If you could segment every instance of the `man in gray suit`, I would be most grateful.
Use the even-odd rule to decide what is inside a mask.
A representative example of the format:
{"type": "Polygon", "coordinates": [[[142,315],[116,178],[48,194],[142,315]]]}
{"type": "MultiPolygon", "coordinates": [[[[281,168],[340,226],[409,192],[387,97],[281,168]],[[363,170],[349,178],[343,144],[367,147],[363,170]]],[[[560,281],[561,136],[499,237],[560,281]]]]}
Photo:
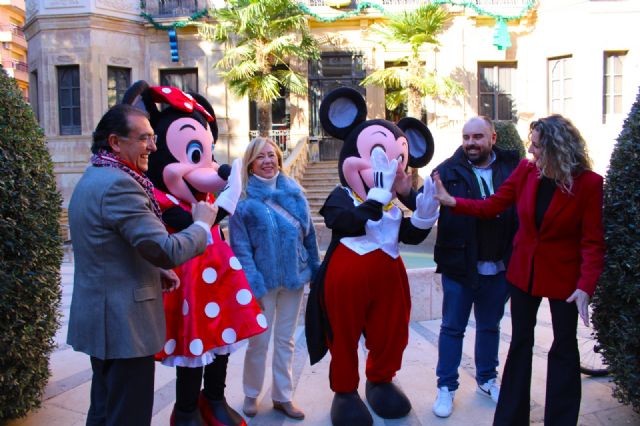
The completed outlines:
{"type": "Polygon", "coordinates": [[[154,356],[165,344],[165,323],[162,296],[163,286],[169,290],[179,284],[176,275],[169,269],[205,251],[210,228],[215,220],[217,208],[204,203],[195,204],[193,211],[194,223],[183,231],[169,235],[159,217],[160,213],[152,192],[153,186],[143,173],[147,171],[149,154],[156,150],[154,133],[145,112],[128,105],[117,105],[109,110],[99,122],[93,135],[91,166],[87,169],[75,188],[69,207],[70,226],[75,259],[74,289],[70,311],[68,342],[75,350],[90,354],[93,372],[90,407],[86,425],[148,426],[151,422],[154,387],[154,356]]]}

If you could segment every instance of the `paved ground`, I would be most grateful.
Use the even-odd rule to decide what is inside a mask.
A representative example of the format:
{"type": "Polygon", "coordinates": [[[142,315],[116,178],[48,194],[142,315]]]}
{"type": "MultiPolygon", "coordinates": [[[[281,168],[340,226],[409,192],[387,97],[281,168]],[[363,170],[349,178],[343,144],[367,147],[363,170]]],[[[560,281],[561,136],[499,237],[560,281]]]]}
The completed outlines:
{"type": "MultiPolygon", "coordinates": [[[[396,379],[412,401],[413,409],[407,418],[388,422],[375,416],[375,425],[491,425],[495,404],[489,399],[476,393],[472,356],[475,330],[473,320],[468,327],[461,370],[461,386],[456,396],[454,413],[447,419],[437,419],[430,410],[435,394],[435,370],[437,359],[437,338],[440,320],[413,322],[410,329],[410,344],[405,353],[403,367],[396,379]]],[[[51,356],[52,376],[46,390],[42,408],[23,419],[11,422],[8,426],[30,426],[34,425],[61,426],[84,425],[88,408],[91,371],[88,356],[74,351],[65,344],[68,313],[73,285],[73,264],[67,263],[62,266],[63,288],[63,315],[62,326],[56,337],[59,347],[51,356]]],[[[287,424],[330,425],[329,410],[333,396],[328,387],[328,357],[318,364],[309,366],[303,327],[299,327],[296,334],[296,351],[294,363],[295,399],[298,405],[305,410],[307,418],[302,422],[290,420],[271,409],[268,386],[261,397],[259,414],[248,422],[250,426],[278,426],[287,424]]],[[[583,397],[579,425],[640,425],[640,417],[628,407],[620,405],[611,395],[612,385],[607,378],[582,377],[583,397]]],[[[544,302],[539,314],[534,353],[534,372],[532,382],[532,424],[542,424],[546,373],[546,356],[552,337],[548,307],[544,302]]],[[[153,425],[167,425],[174,400],[175,373],[173,369],[158,365],[156,372],[155,399],[153,425]]],[[[227,398],[232,406],[239,410],[242,403],[241,376],[244,347],[230,357],[227,398]]],[[[503,364],[510,338],[510,321],[508,313],[503,321],[500,359],[503,364]]],[[[362,367],[364,356],[364,349],[360,353],[362,367]]],[[[364,396],[362,384],[359,392],[364,396]]]]}

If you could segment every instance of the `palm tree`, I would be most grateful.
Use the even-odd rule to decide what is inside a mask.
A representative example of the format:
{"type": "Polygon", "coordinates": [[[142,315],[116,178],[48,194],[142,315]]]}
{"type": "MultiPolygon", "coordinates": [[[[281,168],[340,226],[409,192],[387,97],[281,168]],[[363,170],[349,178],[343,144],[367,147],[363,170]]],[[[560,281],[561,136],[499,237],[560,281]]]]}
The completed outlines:
{"type": "Polygon", "coordinates": [[[299,60],[318,59],[320,54],[317,42],[311,35],[306,17],[296,3],[291,0],[230,0],[225,8],[212,11],[213,24],[205,23],[200,25],[199,32],[202,37],[210,41],[221,42],[229,42],[230,46],[225,52],[221,60],[215,65],[226,84],[235,95],[242,97],[246,96],[256,102],[258,117],[258,131],[261,136],[267,136],[272,128],[271,105],[280,95],[281,86],[296,95],[306,95],[307,91],[306,77],[290,67],[290,61],[293,57],[299,60]]]}
{"type": "Polygon", "coordinates": [[[423,109],[422,99],[426,96],[447,98],[463,93],[464,89],[461,84],[448,77],[441,77],[432,72],[427,72],[420,55],[426,45],[440,45],[436,37],[443,32],[450,19],[449,13],[437,4],[430,3],[413,10],[390,16],[388,23],[375,26],[374,31],[381,36],[383,45],[394,43],[409,45],[411,53],[398,61],[397,65],[376,71],[368,76],[360,83],[364,86],[371,84],[386,89],[385,101],[387,110],[394,110],[403,104],[407,104],[408,116],[417,117],[422,117],[423,109]]]}

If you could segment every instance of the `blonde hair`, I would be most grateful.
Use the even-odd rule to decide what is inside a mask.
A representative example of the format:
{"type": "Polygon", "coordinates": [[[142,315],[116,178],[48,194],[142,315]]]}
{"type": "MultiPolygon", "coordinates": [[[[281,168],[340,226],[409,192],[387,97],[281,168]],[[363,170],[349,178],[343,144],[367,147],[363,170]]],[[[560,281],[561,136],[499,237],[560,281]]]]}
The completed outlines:
{"type": "Polygon", "coordinates": [[[251,170],[253,163],[261,152],[264,147],[267,143],[273,147],[276,154],[279,172],[283,175],[283,156],[282,152],[276,143],[271,138],[257,137],[252,139],[246,149],[243,158],[243,163],[244,167],[242,171],[242,194],[246,196],[246,189],[248,184],[249,178],[252,174],[251,170]]]}
{"type": "Polygon", "coordinates": [[[540,154],[536,163],[541,175],[553,179],[563,191],[570,193],[573,183],[573,178],[585,170],[592,170],[591,162],[585,142],[579,131],[570,120],[560,115],[556,114],[530,123],[530,135],[535,129],[539,134],[540,154]]]}

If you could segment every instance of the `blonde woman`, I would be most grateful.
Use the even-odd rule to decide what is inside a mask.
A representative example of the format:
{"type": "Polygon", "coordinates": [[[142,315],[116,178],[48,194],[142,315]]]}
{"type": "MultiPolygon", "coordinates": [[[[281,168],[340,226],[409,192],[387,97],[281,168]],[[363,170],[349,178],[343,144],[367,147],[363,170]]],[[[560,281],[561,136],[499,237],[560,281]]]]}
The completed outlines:
{"type": "Polygon", "coordinates": [[[519,219],[519,227],[514,239],[513,253],[507,269],[507,279],[511,286],[512,339],[503,374],[502,385],[493,425],[528,425],[530,414],[530,393],[532,352],[537,311],[542,297],[548,298],[552,317],[554,340],[548,355],[548,364],[544,424],[549,425],[577,425],[581,395],[581,386],[576,331],[578,314],[588,326],[588,304],[604,265],[604,241],[602,219],[603,178],[592,171],[584,140],[572,123],[561,115],[554,115],[530,123],[530,152],[533,160],[523,160],[510,177],[491,197],[485,200],[471,200],[449,196],[438,176],[434,177],[437,189],[436,199],[456,213],[486,218],[494,217],[511,205],[516,205],[519,219]]]}
{"type": "Polygon", "coordinates": [[[243,163],[243,194],[230,221],[230,233],[231,245],[244,270],[252,290],[264,310],[269,326],[266,332],[249,339],[244,365],[243,384],[245,396],[243,411],[249,417],[256,416],[258,409],[258,397],[263,387],[269,341],[273,331],[274,340],[272,400],[274,408],[281,411],[290,418],[304,419],[304,412],[293,404],[292,366],[294,347],[294,335],[300,311],[304,286],[312,280],[319,267],[319,258],[316,236],[307,202],[299,185],[282,172],[282,153],[273,140],[264,138],[255,138],[250,143],[245,153],[243,163]]]}

